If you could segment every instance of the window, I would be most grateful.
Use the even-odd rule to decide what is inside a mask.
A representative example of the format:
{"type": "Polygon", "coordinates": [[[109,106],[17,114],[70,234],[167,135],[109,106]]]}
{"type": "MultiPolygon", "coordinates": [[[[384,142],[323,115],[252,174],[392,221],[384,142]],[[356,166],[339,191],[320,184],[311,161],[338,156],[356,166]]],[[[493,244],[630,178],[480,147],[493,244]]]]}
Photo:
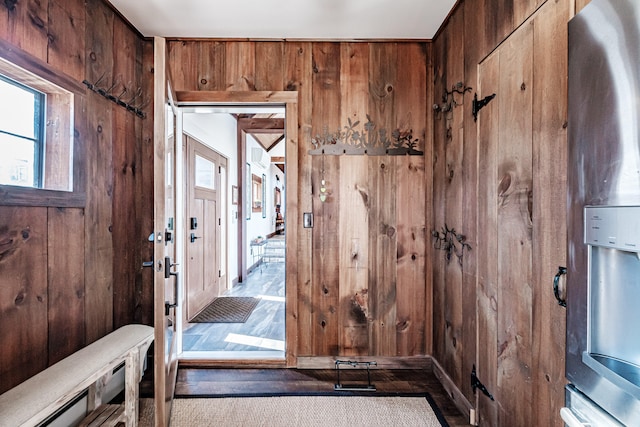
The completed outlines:
{"type": "MultiPolygon", "coordinates": [[[[73,192],[73,178],[74,92],[57,84],[59,80],[66,81],[57,75],[48,75],[55,80],[50,80],[13,63],[0,58],[0,154],[0,186],[12,186],[9,196],[15,196],[17,200],[26,200],[20,191],[29,191],[34,200],[43,200],[33,193],[34,189],[73,192]]],[[[55,196],[47,194],[48,200],[55,196]]]]}
{"type": "Polygon", "coordinates": [[[43,181],[44,129],[45,94],[8,78],[0,75],[0,128],[0,151],[3,155],[0,159],[0,184],[42,188],[43,181]]]}
{"type": "Polygon", "coordinates": [[[215,183],[215,163],[208,159],[195,154],[195,186],[203,188],[212,190],[216,190],[215,183]]]}

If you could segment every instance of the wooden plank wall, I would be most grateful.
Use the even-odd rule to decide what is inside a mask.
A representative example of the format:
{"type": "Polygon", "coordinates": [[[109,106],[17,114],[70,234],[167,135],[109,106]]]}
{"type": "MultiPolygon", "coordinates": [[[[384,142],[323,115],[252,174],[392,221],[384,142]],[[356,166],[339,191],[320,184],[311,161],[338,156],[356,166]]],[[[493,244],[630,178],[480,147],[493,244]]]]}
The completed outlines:
{"type": "Polygon", "coordinates": [[[431,180],[431,131],[427,127],[427,68],[431,45],[423,43],[251,42],[205,40],[169,40],[170,70],[176,90],[297,90],[299,94],[299,126],[298,203],[300,218],[303,212],[314,212],[314,229],[301,229],[297,237],[298,273],[297,315],[299,331],[298,356],[412,356],[429,354],[431,347],[430,278],[427,274],[426,256],[429,226],[425,223],[425,206],[429,206],[431,194],[426,189],[431,180]],[[412,129],[415,137],[425,140],[425,156],[400,157],[310,156],[311,138],[323,133],[324,126],[333,132],[344,127],[348,120],[365,122],[368,113],[378,127],[412,129]],[[330,195],[325,203],[320,202],[317,191],[323,178],[330,195]]]}
{"type": "MultiPolygon", "coordinates": [[[[142,258],[150,259],[151,248],[145,240],[152,228],[151,194],[153,170],[147,166],[151,153],[152,120],[140,118],[91,91],[75,96],[75,123],[74,153],[83,158],[74,174],[86,191],[86,205],[82,208],[67,208],[55,206],[0,206],[0,310],[2,353],[0,357],[0,393],[121,325],[134,322],[152,323],[152,292],[150,275],[145,279],[141,267],[142,258]]],[[[62,2],[28,0],[0,3],[0,38],[38,60],[47,63],[56,73],[64,74],[81,84],[84,79],[94,82],[104,75],[101,86],[110,86],[115,79],[136,89],[141,86],[143,100],[151,96],[152,69],[149,45],[100,0],[73,0],[62,2]]],[[[122,85],[114,89],[120,94],[122,85]]]]}
{"type": "Polygon", "coordinates": [[[465,253],[462,265],[445,262],[437,251],[433,258],[434,346],[433,355],[466,398],[477,408],[480,425],[520,425],[524,422],[539,426],[562,425],[558,414],[564,400],[564,344],[565,312],[552,297],[553,275],[565,261],[566,225],[564,219],[566,180],[563,163],[566,158],[566,22],[589,1],[559,0],[506,2],[490,0],[462,0],[433,41],[433,102],[441,103],[442,94],[459,81],[474,89],[464,96],[463,104],[453,109],[452,118],[437,113],[434,117],[434,223],[438,228],[446,224],[467,236],[473,250],[465,253]],[[481,380],[494,395],[495,403],[479,393],[475,396],[470,386],[469,375],[475,363],[481,380]],[[481,119],[476,123],[470,113],[474,91],[481,98],[497,91],[497,98],[480,112],[481,119]],[[495,82],[494,87],[482,87],[479,80],[479,63],[483,63],[482,82],[495,82]],[[504,47],[515,56],[489,54],[504,47]],[[520,197],[512,193],[516,187],[529,190],[520,197]]]}

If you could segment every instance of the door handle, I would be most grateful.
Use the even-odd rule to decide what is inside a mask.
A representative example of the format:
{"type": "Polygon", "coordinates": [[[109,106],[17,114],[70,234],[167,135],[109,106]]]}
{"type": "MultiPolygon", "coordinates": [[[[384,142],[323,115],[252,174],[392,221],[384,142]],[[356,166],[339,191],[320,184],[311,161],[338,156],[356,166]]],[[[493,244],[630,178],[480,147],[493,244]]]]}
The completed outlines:
{"type": "Polygon", "coordinates": [[[194,240],[201,238],[200,236],[195,236],[195,233],[191,233],[190,236],[190,242],[193,243],[196,241],[194,240]]]}
{"type": "Polygon", "coordinates": [[[174,287],[174,302],[165,301],[165,316],[169,316],[171,307],[172,309],[178,306],[178,272],[172,272],[171,269],[174,266],[179,265],[176,263],[172,263],[170,257],[166,255],[165,260],[165,268],[164,275],[166,280],[172,276],[175,276],[174,287]]]}
{"type": "Polygon", "coordinates": [[[177,276],[179,272],[173,272],[172,273],[171,268],[180,264],[176,263],[171,263],[171,258],[168,256],[166,256],[164,266],[165,266],[164,275],[165,279],[171,278],[169,277],[172,276],[177,276]]]}
{"type": "Polygon", "coordinates": [[[559,283],[560,278],[562,275],[566,275],[567,271],[567,267],[558,267],[558,271],[554,277],[553,284],[554,295],[559,305],[563,307],[567,307],[566,299],[560,296],[559,283]]]}

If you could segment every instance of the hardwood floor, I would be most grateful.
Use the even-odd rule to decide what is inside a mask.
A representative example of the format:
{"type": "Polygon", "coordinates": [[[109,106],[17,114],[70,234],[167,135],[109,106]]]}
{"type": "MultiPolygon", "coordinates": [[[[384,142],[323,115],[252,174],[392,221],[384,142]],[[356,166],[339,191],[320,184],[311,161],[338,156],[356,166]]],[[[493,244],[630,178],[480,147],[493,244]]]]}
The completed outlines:
{"type": "MultiPolygon", "coordinates": [[[[371,369],[371,381],[376,387],[376,392],[346,392],[333,390],[337,380],[335,369],[314,370],[310,369],[200,368],[183,366],[179,370],[175,392],[177,397],[208,397],[309,394],[348,395],[356,394],[369,395],[414,395],[427,393],[433,398],[450,427],[469,426],[468,417],[460,413],[438,380],[431,371],[411,369],[371,369]]],[[[261,296],[262,300],[247,321],[241,324],[189,324],[183,334],[183,350],[189,352],[209,352],[218,356],[224,353],[235,356],[262,353],[266,349],[258,345],[248,345],[230,342],[229,335],[265,338],[274,342],[285,341],[284,282],[284,262],[265,262],[260,268],[256,268],[243,283],[237,285],[225,295],[234,296],[261,296]]],[[[367,385],[366,370],[341,368],[341,384],[367,385]]],[[[152,380],[143,383],[141,390],[143,396],[152,394],[152,380]]],[[[266,261],[281,261],[276,258],[266,261]]]]}
{"type": "MultiPolygon", "coordinates": [[[[436,377],[430,371],[403,369],[400,370],[371,369],[371,382],[376,386],[377,392],[338,392],[333,390],[337,379],[335,370],[265,369],[223,369],[179,368],[175,397],[220,397],[243,396],[323,394],[332,395],[413,395],[427,393],[433,398],[450,427],[469,426],[468,417],[461,414],[449,397],[436,377]]],[[[366,370],[341,369],[341,384],[367,385],[366,370]]]]}
{"type": "Polygon", "coordinates": [[[269,352],[268,357],[284,357],[285,329],[285,263],[275,258],[270,258],[249,274],[243,283],[236,285],[223,296],[247,296],[260,298],[261,300],[245,323],[189,323],[183,331],[183,352],[217,352],[210,357],[215,359],[225,353],[236,358],[249,357],[258,352],[269,352]]]}

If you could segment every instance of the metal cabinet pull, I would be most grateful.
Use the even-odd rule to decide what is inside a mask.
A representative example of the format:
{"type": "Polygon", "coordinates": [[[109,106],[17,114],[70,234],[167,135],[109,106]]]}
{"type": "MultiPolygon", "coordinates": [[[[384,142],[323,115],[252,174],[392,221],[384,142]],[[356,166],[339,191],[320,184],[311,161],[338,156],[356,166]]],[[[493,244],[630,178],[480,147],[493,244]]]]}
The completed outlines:
{"type": "Polygon", "coordinates": [[[559,283],[560,278],[562,275],[566,275],[567,271],[566,267],[564,267],[560,266],[559,268],[558,266],[558,271],[554,277],[553,286],[554,291],[554,295],[559,305],[563,307],[566,307],[566,299],[565,299],[560,296],[559,283]]]}

